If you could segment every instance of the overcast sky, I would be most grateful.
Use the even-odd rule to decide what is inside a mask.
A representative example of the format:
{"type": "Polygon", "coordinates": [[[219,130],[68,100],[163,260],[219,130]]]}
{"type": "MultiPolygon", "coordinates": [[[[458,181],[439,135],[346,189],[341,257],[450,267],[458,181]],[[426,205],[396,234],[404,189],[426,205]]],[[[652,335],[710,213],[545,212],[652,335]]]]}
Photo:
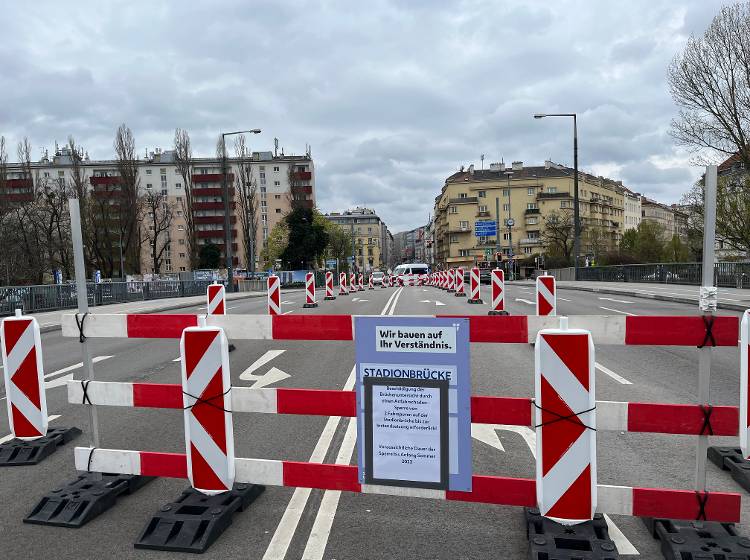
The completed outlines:
{"type": "Polygon", "coordinates": [[[140,152],[156,147],[171,148],[175,126],[189,130],[197,155],[212,155],[218,131],[260,127],[264,133],[251,139],[252,149],[270,150],[276,136],[287,153],[302,153],[309,143],[315,163],[318,207],[325,213],[363,204],[376,210],[394,232],[425,224],[444,179],[462,165],[503,160],[538,165],[548,158],[572,166],[572,125],[565,119],[532,120],[534,112],[578,112],[581,169],[621,180],[632,189],[665,202],[676,202],[699,173],[689,154],[676,148],[667,130],[675,111],[665,79],[667,65],[692,33],[701,34],[723,3],[712,0],[630,0],[623,2],[593,0],[441,1],[437,0],[296,2],[231,0],[165,2],[161,1],[4,2],[0,24],[0,131],[12,146],[26,134],[35,148],[35,155],[72,135],[96,158],[111,158],[114,130],[123,121],[133,129],[140,152]]]}

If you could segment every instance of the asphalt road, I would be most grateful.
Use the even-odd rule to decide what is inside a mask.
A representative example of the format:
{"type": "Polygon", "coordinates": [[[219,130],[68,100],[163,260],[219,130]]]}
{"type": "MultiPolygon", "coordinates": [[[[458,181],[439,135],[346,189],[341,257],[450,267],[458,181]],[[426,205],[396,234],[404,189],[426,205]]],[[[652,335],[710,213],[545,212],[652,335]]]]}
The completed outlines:
{"type": "MultiPolygon", "coordinates": [[[[507,507],[271,487],[246,511],[235,515],[232,525],[204,556],[208,558],[296,559],[489,558],[520,559],[528,557],[522,509],[507,507]]],[[[132,545],[149,518],[162,504],[174,500],[186,486],[185,481],[157,479],[131,496],[122,497],[114,508],[79,530],[26,525],[20,522],[42,495],[75,476],[71,443],[37,466],[0,470],[0,558],[176,558],[182,554],[134,550],[132,545]]],[[[697,355],[694,348],[600,346],[596,348],[598,400],[693,402],[697,389],[697,355]]],[[[347,463],[356,461],[353,420],[289,415],[234,414],[236,456],[242,457],[347,463]]],[[[695,437],[597,432],[599,483],[691,489],[693,483],[695,437]]],[[[343,389],[354,368],[354,347],[348,342],[240,341],[230,357],[233,384],[248,386],[254,383],[239,376],[261,358],[269,360],[253,372],[261,376],[273,367],[290,375],[272,386],[343,389]]],[[[318,309],[302,310],[302,291],[281,296],[285,313],[393,314],[400,315],[446,313],[485,314],[489,307],[468,305],[465,300],[433,288],[409,287],[366,291],[329,302],[321,301],[318,309]]],[[[110,339],[91,339],[97,380],[180,383],[177,341],[110,339]]],[[[184,452],[182,413],[178,410],[99,408],[102,447],[184,452]]],[[[472,344],[471,353],[473,394],[528,397],[533,394],[533,349],[528,345],[472,344]]],[[[81,377],[81,368],[68,369],[81,361],[78,339],[62,338],[60,331],[43,334],[45,370],[48,374],[48,411],[57,417],[50,425],[88,427],[86,408],[68,404],[61,380],[81,377]]],[[[528,442],[533,434],[527,428],[499,427],[473,440],[474,473],[534,477],[533,458],[528,442]]],[[[688,315],[697,312],[692,306],[640,298],[612,296],[560,289],[558,295],[558,314],[688,315]]],[[[739,391],[738,350],[734,347],[713,350],[712,403],[737,405],[739,391]]],[[[638,553],[644,558],[659,558],[658,546],[637,518],[613,516],[613,533],[621,553],[638,553]]],[[[507,285],[507,309],[513,314],[534,314],[534,294],[531,286],[507,285]]],[[[266,313],[264,297],[228,302],[229,314],[266,313]]],[[[727,475],[709,464],[708,479],[711,490],[740,491],[727,475]]],[[[0,436],[8,433],[7,417],[0,413],[0,436]]],[[[712,444],[735,444],[734,438],[712,438],[712,444]]],[[[201,313],[196,305],[172,312],[201,313]]],[[[738,528],[741,534],[750,535],[745,521],[738,528]]],[[[86,432],[74,444],[87,445],[86,432]]],[[[484,300],[489,300],[488,286],[482,286],[484,300]]],[[[748,520],[749,507],[743,504],[743,518],[748,520]]]]}

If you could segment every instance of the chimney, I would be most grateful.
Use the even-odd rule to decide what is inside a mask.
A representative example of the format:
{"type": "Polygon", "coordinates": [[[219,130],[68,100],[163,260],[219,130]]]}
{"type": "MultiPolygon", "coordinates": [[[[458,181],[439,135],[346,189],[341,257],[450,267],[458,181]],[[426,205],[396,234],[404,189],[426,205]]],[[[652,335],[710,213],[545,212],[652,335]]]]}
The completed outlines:
{"type": "Polygon", "coordinates": [[[474,175],[474,164],[470,164],[469,168],[468,169],[469,174],[472,176],[474,175]]]}
{"type": "Polygon", "coordinates": [[[515,171],[522,171],[523,169],[523,162],[521,161],[516,161],[512,162],[512,170],[515,171]]]}
{"type": "Polygon", "coordinates": [[[548,170],[551,168],[552,164],[551,160],[545,160],[544,165],[545,169],[548,170]]]}

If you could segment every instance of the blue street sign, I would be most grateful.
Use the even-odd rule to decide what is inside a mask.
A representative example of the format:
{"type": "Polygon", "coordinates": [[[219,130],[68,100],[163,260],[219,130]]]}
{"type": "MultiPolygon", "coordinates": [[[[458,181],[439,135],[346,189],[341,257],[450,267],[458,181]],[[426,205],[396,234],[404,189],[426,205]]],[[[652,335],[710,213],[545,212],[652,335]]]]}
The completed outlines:
{"type": "Polygon", "coordinates": [[[337,259],[329,259],[327,260],[326,261],[326,267],[329,268],[336,268],[337,264],[337,259]]]}
{"type": "Polygon", "coordinates": [[[480,221],[475,221],[475,236],[497,236],[497,222],[493,220],[482,220],[480,221]]]}

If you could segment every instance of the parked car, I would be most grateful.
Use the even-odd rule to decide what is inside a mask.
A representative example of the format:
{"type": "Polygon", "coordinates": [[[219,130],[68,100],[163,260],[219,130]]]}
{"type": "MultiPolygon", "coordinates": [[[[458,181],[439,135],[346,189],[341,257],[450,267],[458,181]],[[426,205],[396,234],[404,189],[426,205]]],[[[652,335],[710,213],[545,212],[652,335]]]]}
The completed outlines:
{"type": "Polygon", "coordinates": [[[385,274],[381,271],[373,271],[371,274],[373,282],[373,284],[377,285],[381,285],[383,281],[384,275],[385,274]]]}

